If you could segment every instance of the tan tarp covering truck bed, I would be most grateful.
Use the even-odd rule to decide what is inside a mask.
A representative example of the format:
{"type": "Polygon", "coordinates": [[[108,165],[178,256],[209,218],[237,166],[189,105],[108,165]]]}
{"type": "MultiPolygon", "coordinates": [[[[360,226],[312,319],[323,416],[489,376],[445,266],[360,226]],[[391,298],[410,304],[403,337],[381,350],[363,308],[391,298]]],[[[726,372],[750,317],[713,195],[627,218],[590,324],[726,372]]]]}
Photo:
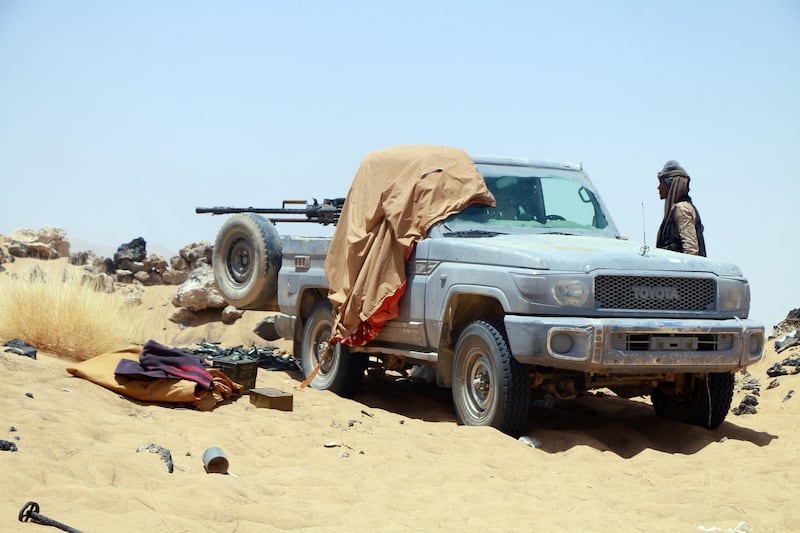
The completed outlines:
{"type": "Polygon", "coordinates": [[[398,316],[398,300],[406,289],[405,263],[416,241],[424,238],[432,225],[474,203],[494,204],[494,199],[469,155],[458,148],[423,145],[404,145],[371,152],[363,159],[349,191],[326,258],[325,267],[329,284],[329,299],[338,311],[333,336],[333,341],[359,347],[376,337],[385,322],[398,316]]]}

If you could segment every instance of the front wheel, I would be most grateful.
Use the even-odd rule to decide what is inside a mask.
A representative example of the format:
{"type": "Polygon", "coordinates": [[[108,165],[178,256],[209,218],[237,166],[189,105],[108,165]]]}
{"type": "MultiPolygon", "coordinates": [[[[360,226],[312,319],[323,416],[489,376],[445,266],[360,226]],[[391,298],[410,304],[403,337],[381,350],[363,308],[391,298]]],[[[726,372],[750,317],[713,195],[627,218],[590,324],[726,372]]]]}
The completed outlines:
{"type": "MultiPolygon", "coordinates": [[[[309,385],[316,389],[329,390],[343,397],[352,397],[357,391],[363,378],[366,365],[366,356],[359,354],[351,354],[348,347],[344,344],[338,343],[331,348],[331,352],[322,364],[318,372],[309,385]]],[[[301,348],[301,358],[303,370],[306,378],[310,376],[328,348],[334,321],[332,308],[329,303],[322,301],[315,306],[305,323],[301,348]]]]}
{"type": "Polygon", "coordinates": [[[513,436],[519,435],[527,418],[530,399],[529,378],[527,368],[513,358],[501,322],[478,320],[469,324],[459,336],[454,352],[452,390],[455,411],[460,423],[472,426],[490,426],[513,436]]]}
{"type": "Polygon", "coordinates": [[[735,382],[734,375],[730,373],[710,373],[705,375],[693,376],[687,376],[687,380],[691,380],[689,390],[682,395],[675,394],[672,390],[662,387],[654,389],[651,394],[651,400],[655,411],[658,416],[711,429],[715,429],[720,426],[726,417],[731,405],[735,382]]]}

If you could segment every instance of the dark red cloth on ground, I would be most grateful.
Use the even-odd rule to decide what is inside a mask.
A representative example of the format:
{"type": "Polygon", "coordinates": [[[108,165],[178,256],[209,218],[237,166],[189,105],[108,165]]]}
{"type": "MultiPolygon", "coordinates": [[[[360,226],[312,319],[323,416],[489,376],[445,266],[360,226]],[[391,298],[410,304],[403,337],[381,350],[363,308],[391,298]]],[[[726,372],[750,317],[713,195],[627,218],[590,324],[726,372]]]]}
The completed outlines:
{"type": "Polygon", "coordinates": [[[128,359],[121,359],[115,371],[115,375],[137,378],[152,379],[173,378],[190,380],[196,382],[200,390],[205,391],[211,390],[213,385],[213,377],[204,365],[202,358],[180,350],[164,346],[150,339],[144,345],[139,357],[139,363],[128,359]]]}

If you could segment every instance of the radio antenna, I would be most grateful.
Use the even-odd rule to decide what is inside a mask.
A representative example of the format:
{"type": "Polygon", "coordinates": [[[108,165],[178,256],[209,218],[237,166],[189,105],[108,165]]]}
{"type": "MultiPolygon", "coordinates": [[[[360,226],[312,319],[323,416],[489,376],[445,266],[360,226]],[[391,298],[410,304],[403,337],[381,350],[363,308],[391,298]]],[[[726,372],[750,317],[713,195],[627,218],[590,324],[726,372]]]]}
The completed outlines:
{"type": "Polygon", "coordinates": [[[643,244],[640,249],[641,256],[645,256],[649,250],[649,246],[646,243],[646,234],[645,215],[644,202],[641,203],[642,211],[642,222],[643,244]]]}

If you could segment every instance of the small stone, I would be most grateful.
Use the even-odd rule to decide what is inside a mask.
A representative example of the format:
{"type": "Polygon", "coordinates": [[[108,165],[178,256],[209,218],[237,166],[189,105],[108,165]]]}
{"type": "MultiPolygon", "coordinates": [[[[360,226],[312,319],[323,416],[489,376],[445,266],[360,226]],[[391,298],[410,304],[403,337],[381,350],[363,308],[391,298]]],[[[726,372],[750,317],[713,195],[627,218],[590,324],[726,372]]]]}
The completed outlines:
{"type": "Polygon", "coordinates": [[[34,397],[33,393],[29,392],[26,392],[25,395],[26,396],[30,398],[34,398],[34,397]]]}
{"type": "Polygon", "coordinates": [[[527,436],[523,436],[518,439],[521,443],[536,449],[540,448],[544,445],[540,440],[533,437],[527,436]]]}
{"type": "Polygon", "coordinates": [[[749,395],[745,395],[744,399],[742,400],[742,404],[750,406],[757,406],[759,403],[758,399],[755,396],[747,394],[749,395]]]}
{"type": "Polygon", "coordinates": [[[2,440],[0,440],[0,451],[9,451],[14,452],[18,451],[18,449],[15,443],[10,441],[2,440]]]}
{"type": "Polygon", "coordinates": [[[778,363],[777,363],[768,368],[766,372],[769,377],[775,377],[783,375],[788,375],[789,372],[785,369],[778,363]]]}

